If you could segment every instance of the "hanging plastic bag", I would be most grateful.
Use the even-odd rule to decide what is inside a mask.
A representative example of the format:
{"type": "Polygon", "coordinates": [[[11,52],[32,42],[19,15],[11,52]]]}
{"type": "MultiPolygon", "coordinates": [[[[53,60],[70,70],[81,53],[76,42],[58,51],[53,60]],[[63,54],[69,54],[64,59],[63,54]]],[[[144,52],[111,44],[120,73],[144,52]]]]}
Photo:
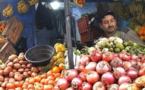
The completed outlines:
{"type": "Polygon", "coordinates": [[[51,9],[45,7],[45,4],[44,6],[40,0],[39,2],[36,13],[36,28],[39,29],[43,29],[45,26],[47,29],[48,30],[52,30],[54,26],[53,23],[53,17],[54,19],[53,15],[54,17],[53,12],[51,9]]]}

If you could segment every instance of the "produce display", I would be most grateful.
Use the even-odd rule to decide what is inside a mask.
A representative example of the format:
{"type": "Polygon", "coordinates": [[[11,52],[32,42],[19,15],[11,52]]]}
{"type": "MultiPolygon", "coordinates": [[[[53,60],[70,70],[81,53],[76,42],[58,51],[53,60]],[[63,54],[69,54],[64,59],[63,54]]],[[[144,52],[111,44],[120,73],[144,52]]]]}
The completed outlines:
{"type": "Polygon", "coordinates": [[[19,55],[13,54],[8,57],[8,61],[5,63],[1,63],[0,68],[0,90],[143,90],[145,85],[145,60],[144,47],[143,45],[139,45],[135,43],[129,42],[125,42],[121,39],[116,37],[112,37],[108,38],[101,38],[95,41],[95,45],[91,47],[85,47],[81,50],[73,49],[78,53],[74,53],[77,54],[81,57],[78,64],[73,68],[75,69],[66,69],[65,66],[64,58],[66,57],[64,53],[65,53],[67,49],[65,46],[65,44],[57,43],[54,46],[56,53],[52,58],[50,63],[48,65],[44,66],[33,66],[30,62],[26,61],[24,57],[24,53],[22,51],[19,55]],[[134,52],[130,52],[133,47],[139,48],[143,48],[140,50],[140,52],[133,50],[134,52]],[[125,48],[129,46],[131,46],[130,50],[129,50],[125,48]],[[63,61],[62,61],[58,59],[63,58],[63,61]],[[116,50],[116,48],[120,48],[116,50]],[[109,49],[112,48],[114,49],[109,49]]]}
{"type": "Polygon", "coordinates": [[[60,63],[65,64],[65,53],[66,49],[65,45],[60,43],[56,43],[54,46],[54,47],[56,51],[56,52],[51,61],[54,65],[59,66],[59,64],[62,64],[60,63]]]}
{"type": "MultiPolygon", "coordinates": [[[[55,65],[54,62],[52,62],[45,66],[35,66],[31,63],[25,60],[23,51],[19,55],[13,54],[9,56],[7,62],[3,64],[1,59],[0,66],[0,90],[52,90],[54,87],[57,81],[61,76],[61,71],[66,68],[65,67],[64,63],[61,63],[60,61],[59,65],[55,65]]],[[[63,44],[56,43],[55,47],[57,52],[55,53],[61,52],[65,52],[66,48],[63,45],[63,44]],[[60,46],[57,46],[58,45],[60,46]]],[[[62,55],[61,58],[63,57],[62,55]]]]}
{"type": "Polygon", "coordinates": [[[13,6],[10,4],[9,4],[6,6],[7,7],[2,10],[2,15],[5,17],[9,17],[13,15],[14,13],[13,6]]]}
{"type": "Polygon", "coordinates": [[[137,31],[138,36],[144,41],[145,41],[145,26],[140,26],[138,30],[137,31]]]}

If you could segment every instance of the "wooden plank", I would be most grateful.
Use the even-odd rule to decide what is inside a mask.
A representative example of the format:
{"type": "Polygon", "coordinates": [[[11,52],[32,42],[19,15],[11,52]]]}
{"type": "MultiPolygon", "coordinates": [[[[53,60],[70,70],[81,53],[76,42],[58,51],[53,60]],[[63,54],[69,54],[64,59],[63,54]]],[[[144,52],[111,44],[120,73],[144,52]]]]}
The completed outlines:
{"type": "Polygon", "coordinates": [[[6,40],[5,42],[2,42],[0,43],[1,45],[0,49],[1,47],[0,52],[0,59],[5,63],[8,59],[8,57],[12,54],[17,54],[17,52],[12,43],[6,40]]]}

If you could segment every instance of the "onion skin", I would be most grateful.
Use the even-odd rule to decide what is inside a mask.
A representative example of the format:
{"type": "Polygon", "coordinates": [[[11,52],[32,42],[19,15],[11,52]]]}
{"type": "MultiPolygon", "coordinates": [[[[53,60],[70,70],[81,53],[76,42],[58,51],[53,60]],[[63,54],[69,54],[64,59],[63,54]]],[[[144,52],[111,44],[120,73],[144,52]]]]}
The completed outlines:
{"type": "Polygon", "coordinates": [[[141,76],[145,75],[145,67],[143,68],[141,68],[138,72],[139,76],[141,76]]]}
{"type": "Polygon", "coordinates": [[[97,70],[96,69],[97,63],[95,62],[90,62],[86,65],[85,69],[93,71],[97,70]]]}
{"type": "Polygon", "coordinates": [[[66,90],[68,88],[69,84],[69,83],[66,79],[62,78],[61,77],[58,81],[56,86],[58,86],[60,90],[66,90]]]}
{"type": "Polygon", "coordinates": [[[69,81],[72,81],[72,79],[75,79],[73,78],[78,77],[78,71],[75,69],[69,69],[71,70],[66,71],[64,78],[69,81]]]}
{"type": "Polygon", "coordinates": [[[119,90],[128,90],[128,88],[130,84],[131,83],[124,83],[119,86],[119,90]]]}
{"type": "Polygon", "coordinates": [[[131,62],[129,61],[123,61],[123,68],[126,70],[130,69],[132,66],[131,62]]]}
{"type": "Polygon", "coordinates": [[[93,84],[93,90],[106,90],[106,88],[104,84],[100,81],[99,81],[93,84]]]}
{"type": "Polygon", "coordinates": [[[81,88],[83,81],[78,77],[76,77],[72,79],[71,84],[72,87],[79,90],[81,88]]]}
{"type": "Polygon", "coordinates": [[[86,65],[89,61],[90,63],[90,59],[88,55],[82,55],[82,57],[80,59],[80,63],[84,65],[86,65]]]}
{"type": "Polygon", "coordinates": [[[92,85],[91,84],[87,82],[83,82],[82,85],[82,86],[81,90],[92,90],[92,85]]]}
{"type": "Polygon", "coordinates": [[[118,90],[119,89],[119,85],[117,84],[112,84],[108,86],[107,89],[108,90],[118,90]]]}
{"type": "Polygon", "coordinates": [[[126,75],[121,76],[118,80],[118,85],[120,85],[124,83],[132,83],[132,79],[128,76],[126,75]]]}
{"type": "Polygon", "coordinates": [[[116,67],[118,68],[112,68],[114,69],[113,74],[114,75],[116,79],[120,78],[121,76],[126,74],[125,69],[121,67],[116,67]]]}
{"type": "Polygon", "coordinates": [[[119,57],[115,57],[110,63],[110,65],[113,67],[111,68],[122,67],[123,66],[123,62],[119,57]]]}
{"type": "Polygon", "coordinates": [[[90,59],[94,62],[99,62],[102,58],[102,53],[99,51],[95,50],[94,49],[90,55],[90,59]]]}
{"type": "Polygon", "coordinates": [[[114,75],[110,72],[107,72],[102,75],[101,80],[105,85],[109,85],[115,83],[115,79],[114,75]]]}
{"type": "Polygon", "coordinates": [[[128,76],[133,80],[135,80],[138,76],[138,71],[136,70],[128,70],[126,73],[127,77],[128,76]]]}
{"type": "Polygon", "coordinates": [[[100,77],[98,73],[95,71],[89,71],[86,76],[86,80],[90,83],[93,84],[98,81],[99,81],[100,77]]]}
{"type": "Polygon", "coordinates": [[[106,72],[111,71],[111,67],[108,62],[104,61],[100,61],[100,63],[99,61],[96,67],[96,70],[98,74],[102,74],[106,72]]]}

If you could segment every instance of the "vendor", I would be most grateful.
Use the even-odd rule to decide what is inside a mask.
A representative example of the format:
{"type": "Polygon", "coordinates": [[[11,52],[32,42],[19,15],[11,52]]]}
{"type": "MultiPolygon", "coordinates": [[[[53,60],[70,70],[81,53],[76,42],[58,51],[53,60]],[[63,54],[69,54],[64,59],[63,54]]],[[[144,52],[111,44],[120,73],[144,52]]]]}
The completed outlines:
{"type": "Polygon", "coordinates": [[[101,15],[99,16],[98,16],[97,20],[101,29],[105,32],[105,36],[107,37],[116,36],[121,38],[125,41],[130,41],[140,44],[144,44],[144,43],[140,38],[134,31],[129,28],[118,27],[117,24],[116,18],[114,13],[110,11],[106,11],[108,12],[104,12],[98,15],[101,15]]]}

